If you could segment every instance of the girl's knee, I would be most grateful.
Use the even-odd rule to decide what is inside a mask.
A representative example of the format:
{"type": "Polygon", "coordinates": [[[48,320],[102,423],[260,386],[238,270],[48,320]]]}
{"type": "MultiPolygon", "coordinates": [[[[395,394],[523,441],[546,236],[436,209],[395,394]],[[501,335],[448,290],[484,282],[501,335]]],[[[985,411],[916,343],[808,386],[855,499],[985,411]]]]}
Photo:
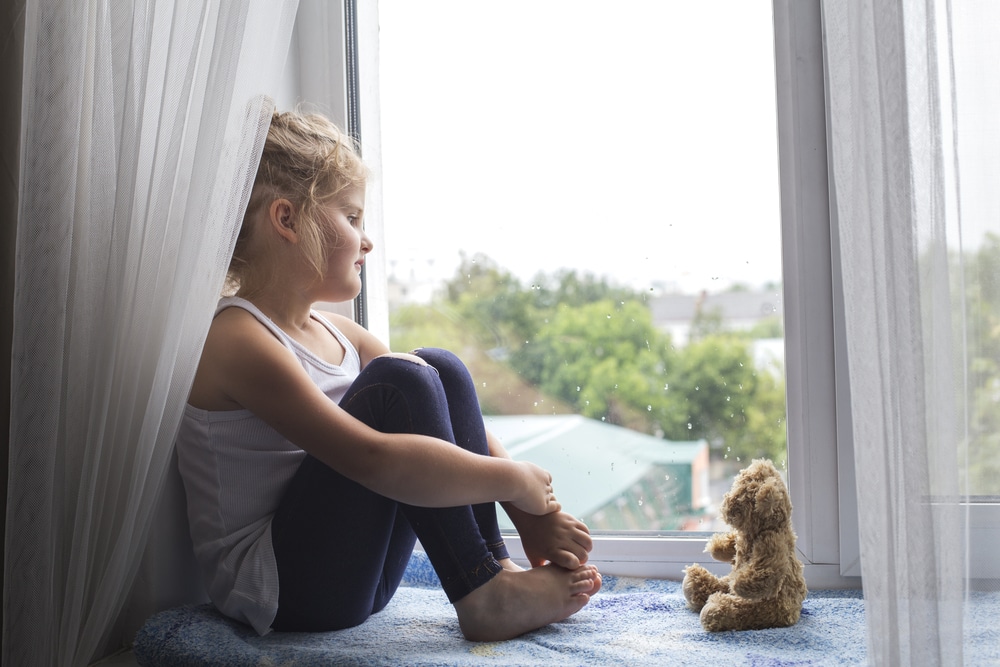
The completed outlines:
{"type": "Polygon", "coordinates": [[[387,353],[375,357],[364,370],[356,383],[360,387],[369,386],[393,387],[405,392],[414,391],[425,391],[440,385],[440,378],[436,369],[426,361],[415,355],[406,353],[387,353]]]}
{"type": "Polygon", "coordinates": [[[411,353],[435,368],[442,374],[454,372],[468,373],[465,365],[455,354],[448,350],[443,348],[418,348],[411,353]]]}
{"type": "Polygon", "coordinates": [[[428,366],[428,362],[416,354],[410,353],[389,352],[376,357],[376,359],[398,359],[408,361],[423,366],[428,366]]]}
{"type": "Polygon", "coordinates": [[[468,390],[471,386],[472,381],[469,371],[463,362],[453,353],[447,350],[439,348],[419,348],[410,353],[389,353],[376,357],[375,361],[380,361],[387,369],[395,366],[397,370],[402,370],[404,376],[425,375],[429,377],[433,377],[435,382],[443,383],[444,387],[464,391],[468,390]],[[431,373],[414,372],[418,370],[423,371],[428,369],[431,373]]]}

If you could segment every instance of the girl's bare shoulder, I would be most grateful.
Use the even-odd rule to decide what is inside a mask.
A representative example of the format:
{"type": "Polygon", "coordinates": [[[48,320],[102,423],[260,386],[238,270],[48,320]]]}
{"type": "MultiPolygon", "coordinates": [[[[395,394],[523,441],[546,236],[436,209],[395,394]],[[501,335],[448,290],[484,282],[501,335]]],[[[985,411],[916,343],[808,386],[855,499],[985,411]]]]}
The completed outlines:
{"type": "Polygon", "coordinates": [[[192,406],[211,411],[234,410],[246,407],[234,397],[233,385],[247,382],[247,367],[260,367],[262,362],[275,355],[283,356],[288,352],[274,335],[250,313],[240,308],[227,308],[216,315],[211,324],[204,344],[189,398],[189,402],[192,406]]]}
{"type": "Polygon", "coordinates": [[[320,314],[326,318],[345,335],[359,353],[363,368],[372,358],[389,352],[389,347],[368,330],[348,317],[330,312],[320,311],[320,314]]]}
{"type": "Polygon", "coordinates": [[[360,325],[350,318],[340,314],[328,311],[317,311],[321,315],[346,334],[349,331],[356,329],[364,329],[360,325]]]}

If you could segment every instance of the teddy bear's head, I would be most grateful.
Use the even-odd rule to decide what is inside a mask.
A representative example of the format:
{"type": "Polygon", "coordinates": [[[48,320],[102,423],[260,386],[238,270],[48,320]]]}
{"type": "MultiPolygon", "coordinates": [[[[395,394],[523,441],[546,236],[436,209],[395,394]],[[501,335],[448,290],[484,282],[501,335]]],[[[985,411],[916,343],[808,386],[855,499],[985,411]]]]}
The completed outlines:
{"type": "Polygon", "coordinates": [[[730,491],[724,496],[720,510],[722,519],[734,529],[748,533],[757,533],[770,529],[781,528],[789,522],[792,508],[786,487],[777,470],[768,459],[755,460],[738,474],[730,491]]]}

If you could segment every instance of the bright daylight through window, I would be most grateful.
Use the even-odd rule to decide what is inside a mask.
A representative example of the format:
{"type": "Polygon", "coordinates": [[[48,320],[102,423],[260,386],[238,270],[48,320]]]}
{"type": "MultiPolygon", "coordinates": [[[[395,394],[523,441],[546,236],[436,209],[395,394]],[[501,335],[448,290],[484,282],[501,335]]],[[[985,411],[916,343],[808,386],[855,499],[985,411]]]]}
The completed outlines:
{"type": "Polygon", "coordinates": [[[380,82],[385,248],[389,274],[391,345],[398,350],[434,345],[455,350],[472,369],[488,425],[512,454],[550,469],[562,504],[596,531],[717,531],[717,508],[736,471],[761,456],[786,469],[780,232],[772,17],[770,2],[679,3],[546,1],[482,2],[380,0],[380,82]]]}

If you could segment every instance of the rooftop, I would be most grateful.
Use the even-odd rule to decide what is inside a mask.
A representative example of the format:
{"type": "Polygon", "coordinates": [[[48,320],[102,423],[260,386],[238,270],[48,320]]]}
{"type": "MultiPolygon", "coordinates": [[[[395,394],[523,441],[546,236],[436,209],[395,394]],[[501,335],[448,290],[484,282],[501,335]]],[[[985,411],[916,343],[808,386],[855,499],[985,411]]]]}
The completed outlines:
{"type": "Polygon", "coordinates": [[[735,291],[715,293],[689,294],[665,294],[651,299],[650,306],[654,322],[661,324],[676,322],[687,323],[691,321],[699,307],[705,314],[718,312],[724,321],[754,321],[781,314],[781,294],[772,290],[760,290],[758,291],[735,291]]]}
{"type": "MultiPolygon", "coordinates": [[[[530,461],[552,472],[557,497],[567,510],[584,520],[603,514],[620,505],[642,506],[641,489],[650,489],[651,479],[662,483],[656,487],[662,493],[662,486],[676,487],[682,498],[685,491],[690,499],[690,472],[692,461],[709,446],[705,440],[687,441],[670,441],[578,415],[522,415],[518,416],[486,416],[487,429],[497,436],[513,458],[530,461]]],[[[673,508],[664,506],[655,510],[662,515],[672,513],[673,508]]]]}

